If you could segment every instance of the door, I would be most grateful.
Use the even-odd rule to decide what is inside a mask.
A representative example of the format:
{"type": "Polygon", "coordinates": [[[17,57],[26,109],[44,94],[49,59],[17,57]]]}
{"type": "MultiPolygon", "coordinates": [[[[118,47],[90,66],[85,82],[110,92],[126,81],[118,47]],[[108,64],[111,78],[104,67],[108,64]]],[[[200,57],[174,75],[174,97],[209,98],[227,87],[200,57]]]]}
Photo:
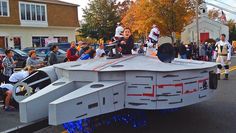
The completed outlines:
{"type": "Polygon", "coordinates": [[[4,48],[5,50],[5,37],[0,37],[0,48],[4,48]]]}
{"type": "Polygon", "coordinates": [[[21,49],[21,38],[19,37],[15,37],[13,38],[14,44],[14,48],[17,49],[21,49]]]}
{"type": "Polygon", "coordinates": [[[203,42],[204,42],[209,39],[209,33],[200,33],[200,41],[203,42]]]}

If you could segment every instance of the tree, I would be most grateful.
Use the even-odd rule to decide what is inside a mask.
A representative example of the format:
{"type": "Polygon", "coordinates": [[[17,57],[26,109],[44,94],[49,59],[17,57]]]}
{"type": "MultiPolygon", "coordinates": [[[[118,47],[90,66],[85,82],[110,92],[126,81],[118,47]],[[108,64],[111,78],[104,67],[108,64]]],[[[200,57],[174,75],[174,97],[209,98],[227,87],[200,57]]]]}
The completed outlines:
{"type": "Polygon", "coordinates": [[[220,15],[220,10],[218,10],[214,8],[214,9],[209,10],[208,13],[208,17],[211,19],[216,20],[220,20],[221,14],[220,15]]]}
{"type": "Polygon", "coordinates": [[[143,35],[147,36],[148,32],[150,31],[151,27],[153,24],[157,24],[162,36],[167,36],[172,38],[172,43],[174,40],[173,36],[173,32],[178,33],[182,31],[184,26],[192,21],[195,15],[195,10],[194,5],[191,0],[136,0],[134,4],[133,3],[125,16],[122,20],[122,22],[133,30],[133,32],[137,32],[139,35],[143,35]]]}
{"type": "Polygon", "coordinates": [[[117,7],[118,9],[117,10],[120,17],[121,15],[121,18],[123,18],[129,9],[130,7],[134,2],[131,0],[125,0],[122,2],[118,2],[117,7]]]}
{"type": "Polygon", "coordinates": [[[91,0],[87,7],[84,10],[83,8],[84,16],[84,24],[82,24],[82,27],[80,31],[82,37],[89,37],[98,39],[102,38],[105,40],[107,40],[111,38],[114,34],[116,23],[120,21],[120,18],[117,12],[117,8],[116,1],[114,0],[91,0]]]}
{"type": "Polygon", "coordinates": [[[231,19],[229,20],[228,20],[226,24],[229,28],[229,32],[231,33],[235,32],[234,33],[236,32],[235,28],[236,30],[235,24],[236,26],[236,24],[235,20],[231,19]]]}

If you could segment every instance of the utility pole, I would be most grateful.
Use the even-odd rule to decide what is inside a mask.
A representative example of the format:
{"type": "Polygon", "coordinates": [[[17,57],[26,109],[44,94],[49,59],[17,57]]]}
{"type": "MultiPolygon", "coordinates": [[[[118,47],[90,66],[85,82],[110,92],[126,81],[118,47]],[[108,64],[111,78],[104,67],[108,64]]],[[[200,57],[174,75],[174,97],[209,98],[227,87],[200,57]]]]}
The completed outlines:
{"type": "Polygon", "coordinates": [[[198,0],[194,0],[196,1],[196,19],[197,33],[197,45],[200,46],[200,44],[199,37],[200,39],[199,34],[200,34],[199,31],[199,5],[198,0]]]}

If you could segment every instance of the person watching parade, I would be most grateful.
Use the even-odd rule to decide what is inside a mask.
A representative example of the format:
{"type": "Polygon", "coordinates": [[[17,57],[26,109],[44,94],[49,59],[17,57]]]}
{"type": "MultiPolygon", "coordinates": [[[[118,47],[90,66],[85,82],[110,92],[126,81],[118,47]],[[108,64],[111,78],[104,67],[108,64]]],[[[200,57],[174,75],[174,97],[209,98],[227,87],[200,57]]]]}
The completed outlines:
{"type": "Polygon", "coordinates": [[[58,63],[57,53],[59,48],[57,47],[59,46],[53,45],[50,50],[52,51],[49,53],[49,58],[48,63],[49,65],[53,65],[58,63]]]}
{"type": "Polygon", "coordinates": [[[221,71],[223,68],[224,66],[225,72],[225,80],[228,80],[229,78],[229,66],[231,62],[231,52],[232,48],[230,47],[232,47],[230,43],[226,40],[226,35],[224,34],[222,34],[220,38],[221,39],[220,41],[216,43],[215,48],[214,60],[215,58],[216,60],[217,65],[218,63],[217,74],[218,78],[220,81],[221,71]]]}
{"type": "Polygon", "coordinates": [[[5,83],[9,83],[9,79],[12,74],[14,73],[14,69],[16,66],[17,61],[14,61],[13,57],[14,55],[12,51],[13,50],[7,50],[5,51],[6,57],[3,59],[2,64],[4,68],[3,71],[4,79],[5,83]]]}
{"type": "Polygon", "coordinates": [[[67,57],[67,61],[75,61],[80,57],[77,55],[77,51],[75,42],[71,42],[71,46],[70,47],[67,51],[66,55],[67,57]]]}
{"type": "Polygon", "coordinates": [[[26,61],[26,66],[32,66],[36,68],[40,68],[45,66],[46,65],[38,60],[37,59],[36,51],[34,50],[32,50],[28,52],[30,53],[28,54],[29,56],[26,61]]]}
{"type": "Polygon", "coordinates": [[[96,49],[96,54],[95,58],[97,58],[104,57],[106,54],[104,49],[104,45],[105,44],[101,43],[100,42],[99,47],[100,48],[96,49]]]}

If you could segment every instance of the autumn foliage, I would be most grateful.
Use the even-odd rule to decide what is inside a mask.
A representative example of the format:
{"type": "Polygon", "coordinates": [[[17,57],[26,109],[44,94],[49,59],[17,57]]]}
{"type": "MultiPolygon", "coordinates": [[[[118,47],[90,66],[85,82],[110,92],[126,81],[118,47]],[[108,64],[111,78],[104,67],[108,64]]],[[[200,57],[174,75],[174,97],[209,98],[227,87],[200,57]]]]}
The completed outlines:
{"type": "Polygon", "coordinates": [[[176,33],[180,33],[185,25],[191,23],[194,18],[195,14],[195,11],[194,6],[191,0],[136,0],[131,6],[124,17],[123,16],[122,22],[125,26],[131,28],[133,32],[143,36],[147,36],[153,24],[157,24],[162,36],[167,36],[172,37],[172,33],[174,32],[176,33]]]}

